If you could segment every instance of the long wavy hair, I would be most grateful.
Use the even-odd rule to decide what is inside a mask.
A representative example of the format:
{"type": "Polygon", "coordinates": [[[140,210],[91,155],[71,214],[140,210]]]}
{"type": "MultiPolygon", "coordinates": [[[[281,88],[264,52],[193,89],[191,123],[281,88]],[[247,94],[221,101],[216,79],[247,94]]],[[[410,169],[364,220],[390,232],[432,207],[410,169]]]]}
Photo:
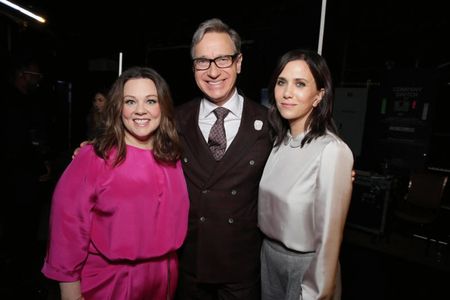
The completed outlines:
{"type": "Polygon", "coordinates": [[[327,129],[337,135],[337,130],[332,117],[334,95],[333,90],[332,79],[330,71],[324,58],[314,51],[303,49],[296,49],[287,52],[279,59],[271,78],[268,88],[269,92],[269,103],[270,103],[268,119],[271,126],[271,136],[274,146],[279,146],[285,137],[289,129],[289,122],[283,118],[277,108],[275,98],[274,92],[277,81],[280,74],[288,63],[292,61],[301,60],[305,61],[309,68],[315,81],[318,90],[324,89],[324,94],[318,105],[312,111],[305,123],[305,128],[307,128],[308,132],[301,142],[301,147],[310,142],[314,139],[325,134],[327,129]]]}
{"type": "Polygon", "coordinates": [[[146,67],[132,67],[122,73],[112,86],[108,95],[108,100],[104,112],[104,130],[94,141],[94,148],[97,155],[104,159],[108,159],[110,152],[113,148],[117,148],[117,153],[112,166],[116,166],[123,162],[126,156],[125,129],[122,119],[122,114],[124,103],[124,86],[128,80],[142,78],[152,80],[155,84],[157,91],[158,99],[161,111],[161,118],[160,125],[153,134],[153,154],[156,160],[163,163],[173,163],[181,157],[181,146],[174,122],[174,110],[173,103],[169,87],[166,81],[153,69],[146,67]]]}

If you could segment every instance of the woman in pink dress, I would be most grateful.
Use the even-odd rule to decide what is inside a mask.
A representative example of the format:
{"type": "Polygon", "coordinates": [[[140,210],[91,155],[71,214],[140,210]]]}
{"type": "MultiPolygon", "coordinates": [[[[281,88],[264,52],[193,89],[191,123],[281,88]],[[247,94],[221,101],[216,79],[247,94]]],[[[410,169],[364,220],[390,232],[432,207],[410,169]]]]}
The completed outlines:
{"type": "Polygon", "coordinates": [[[178,262],[176,252],[183,242],[187,231],[187,217],[189,206],[187,190],[179,159],[181,150],[173,119],[173,105],[168,86],[163,78],[151,68],[134,67],[124,72],[112,86],[105,112],[105,131],[90,145],[83,147],[62,175],[54,191],[50,220],[49,246],[42,272],[49,278],[59,281],[62,299],[162,300],[173,299],[178,277],[178,262]]]}

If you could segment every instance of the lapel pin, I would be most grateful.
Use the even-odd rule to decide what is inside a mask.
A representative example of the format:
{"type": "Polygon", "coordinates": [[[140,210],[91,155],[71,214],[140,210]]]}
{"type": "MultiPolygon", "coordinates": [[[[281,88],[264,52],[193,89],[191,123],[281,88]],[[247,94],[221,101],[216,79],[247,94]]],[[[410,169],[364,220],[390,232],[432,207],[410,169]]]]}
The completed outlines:
{"type": "Polygon", "coordinates": [[[255,130],[260,131],[262,129],[263,123],[261,120],[255,120],[254,122],[254,126],[255,130]]]}

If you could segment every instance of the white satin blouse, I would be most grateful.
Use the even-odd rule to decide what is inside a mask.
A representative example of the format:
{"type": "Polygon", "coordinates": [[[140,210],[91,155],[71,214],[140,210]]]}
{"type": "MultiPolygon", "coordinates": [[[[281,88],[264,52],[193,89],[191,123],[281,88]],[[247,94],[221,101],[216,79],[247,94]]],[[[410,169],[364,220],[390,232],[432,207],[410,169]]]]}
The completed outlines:
{"type": "Polygon", "coordinates": [[[259,226],[263,233],[270,238],[280,242],[290,249],[303,252],[315,251],[315,256],[303,278],[302,287],[303,300],[318,299],[329,299],[340,288],[339,269],[339,253],[346,218],[351,197],[352,187],[351,173],[353,166],[353,155],[348,146],[339,138],[328,131],[324,136],[318,138],[301,148],[299,143],[305,134],[292,138],[289,133],[281,145],[273,149],[267,161],[259,187],[258,220],[259,226]]]}

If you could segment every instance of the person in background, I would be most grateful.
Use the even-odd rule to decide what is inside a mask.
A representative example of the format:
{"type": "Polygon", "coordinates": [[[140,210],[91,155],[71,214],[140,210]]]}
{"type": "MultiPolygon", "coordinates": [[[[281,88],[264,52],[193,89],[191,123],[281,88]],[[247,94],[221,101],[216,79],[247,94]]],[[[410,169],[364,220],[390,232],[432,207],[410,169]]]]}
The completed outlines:
{"type": "Polygon", "coordinates": [[[178,279],[178,261],[176,251],[184,241],[187,229],[187,219],[189,204],[187,189],[180,162],[181,149],[173,118],[173,107],[168,85],[157,72],[150,68],[134,67],[124,72],[112,86],[105,110],[105,130],[93,143],[82,148],[66,169],[56,185],[52,201],[48,250],[42,270],[46,277],[59,281],[62,299],[118,299],[122,300],[173,299],[178,279]]]}
{"type": "Polygon", "coordinates": [[[96,137],[101,133],[102,126],[102,114],[107,101],[107,89],[99,89],[94,95],[92,101],[92,105],[87,116],[87,126],[86,135],[88,140],[92,140],[96,137]]]}
{"type": "Polygon", "coordinates": [[[339,255],[345,222],[351,197],[353,157],[351,150],[338,136],[332,119],[333,91],[331,75],[325,60],[314,51],[297,49],[288,52],[281,57],[276,67],[269,85],[270,100],[269,117],[274,146],[266,164],[259,187],[258,224],[265,236],[261,252],[262,300],[287,300],[340,299],[340,284],[339,255]]]}
{"type": "Polygon", "coordinates": [[[35,274],[39,274],[40,266],[36,265],[35,254],[39,252],[40,248],[37,237],[37,231],[42,200],[41,193],[42,185],[49,173],[47,158],[44,149],[44,139],[48,142],[45,116],[47,112],[39,93],[39,89],[43,78],[41,71],[41,63],[35,53],[27,51],[19,51],[12,55],[9,61],[10,65],[8,69],[8,81],[2,91],[2,117],[0,123],[0,130],[3,141],[0,150],[0,160],[4,177],[1,181],[2,192],[2,208],[0,214],[0,253],[7,280],[27,284],[34,279],[35,274]]]}
{"type": "Polygon", "coordinates": [[[200,24],[193,36],[191,47],[191,52],[195,81],[204,96],[177,107],[176,114],[177,127],[183,147],[183,168],[189,191],[190,206],[188,231],[186,240],[179,252],[180,258],[180,282],[176,297],[181,300],[198,299],[202,300],[229,299],[260,300],[260,251],[262,236],[257,224],[257,212],[258,186],[266,160],[272,147],[269,136],[266,107],[254,102],[237,90],[236,81],[242,65],[241,40],[237,32],[218,19],[209,19],[200,24]],[[211,149],[217,146],[209,136],[217,119],[215,109],[224,107],[227,113],[224,122],[226,142],[222,149],[223,156],[213,156],[211,149]]]}

